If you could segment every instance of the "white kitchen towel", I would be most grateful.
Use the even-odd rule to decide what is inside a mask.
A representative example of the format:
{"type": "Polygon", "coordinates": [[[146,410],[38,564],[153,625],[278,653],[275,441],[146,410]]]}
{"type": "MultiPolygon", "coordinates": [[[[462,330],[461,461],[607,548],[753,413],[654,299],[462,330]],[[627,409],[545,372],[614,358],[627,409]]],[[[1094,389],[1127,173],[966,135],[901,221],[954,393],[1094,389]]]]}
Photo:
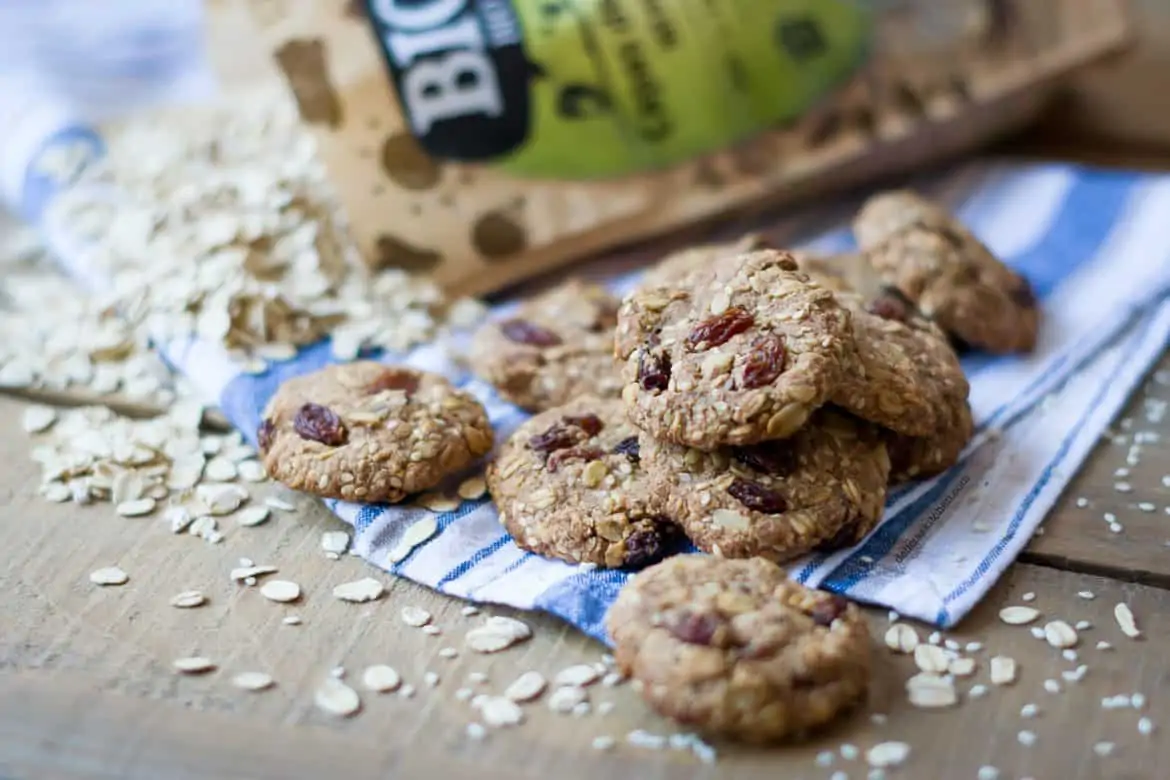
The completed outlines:
{"type": "MultiPolygon", "coordinates": [[[[959,465],[937,478],[892,491],[883,522],[855,549],[796,560],[788,570],[800,581],[946,627],[958,622],[991,586],[1025,544],[1127,396],[1164,349],[1170,330],[1170,177],[1088,169],[1070,165],[981,163],[914,184],[951,204],[979,236],[1032,282],[1045,314],[1038,347],[1032,355],[1000,357],[976,354],[964,357],[978,433],[959,465]]],[[[631,572],[593,569],[545,559],[519,549],[504,532],[491,501],[482,498],[437,515],[437,533],[395,564],[387,557],[407,528],[431,512],[415,507],[325,502],[353,530],[355,551],[373,565],[456,597],[554,613],[604,642],[604,614],[631,572]]],[[[193,341],[158,345],[168,360],[253,441],[263,408],[283,379],[330,363],[329,345],[317,344],[257,375],[241,373],[217,345],[193,341]]],[[[431,344],[406,355],[382,355],[380,359],[441,372],[483,400],[501,442],[526,415],[498,397],[491,388],[451,362],[443,346],[431,344]]],[[[68,225],[44,224],[46,235],[62,262],[80,278],[92,280],[83,249],[68,235],[68,225]]],[[[852,246],[846,222],[804,243],[811,248],[836,252],[852,246]]],[[[619,292],[636,283],[637,270],[608,277],[619,292]]],[[[829,211],[843,217],[857,204],[854,200],[829,211]]],[[[805,224],[827,224],[822,211],[805,224]]],[[[26,210],[43,214],[44,200],[26,210]]]]}

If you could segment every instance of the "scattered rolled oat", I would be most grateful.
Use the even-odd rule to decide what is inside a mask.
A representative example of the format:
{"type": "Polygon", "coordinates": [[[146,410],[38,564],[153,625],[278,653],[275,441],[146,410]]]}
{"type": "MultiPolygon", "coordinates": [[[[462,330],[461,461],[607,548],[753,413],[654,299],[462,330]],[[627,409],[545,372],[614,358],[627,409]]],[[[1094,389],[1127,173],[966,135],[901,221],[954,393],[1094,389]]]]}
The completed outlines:
{"type": "Polygon", "coordinates": [[[1001,621],[1009,625],[1024,625],[1033,621],[1039,617],[1039,612],[1035,609],[1031,607],[1019,606],[1009,606],[1000,610],[999,615],[1001,621]]]}
{"type": "Polygon", "coordinates": [[[243,527],[252,527],[260,525],[266,522],[270,516],[270,509],[266,506],[249,506],[241,509],[235,513],[234,518],[237,524],[243,527]]]}
{"type": "Polygon", "coordinates": [[[479,614],[479,609],[472,605],[467,605],[461,608],[461,614],[466,617],[474,616],[479,614]]]}
{"type": "Polygon", "coordinates": [[[381,597],[384,592],[384,586],[377,580],[370,578],[365,578],[358,580],[341,584],[335,587],[332,592],[334,597],[340,600],[353,603],[362,603],[372,601],[381,597]]]}
{"type": "Polygon", "coordinates": [[[170,599],[170,605],[177,608],[185,609],[198,607],[206,603],[206,599],[203,593],[197,590],[189,590],[177,594],[170,599]]]}
{"type": "Polygon", "coordinates": [[[423,680],[428,687],[436,687],[440,681],[440,676],[435,672],[429,671],[424,673],[423,680]]]}
{"type": "Polygon", "coordinates": [[[554,684],[558,686],[569,686],[582,687],[590,685],[602,675],[592,666],[587,664],[578,664],[564,669],[557,673],[554,679],[554,684]]]}
{"type": "Polygon", "coordinates": [[[986,695],[988,690],[986,686],[982,684],[977,684],[972,686],[968,693],[970,698],[980,698],[986,695]]]}
{"type": "Polygon", "coordinates": [[[1061,692],[1061,687],[1058,681],[1054,679],[1047,679],[1043,681],[1043,686],[1046,691],[1051,694],[1057,694],[1061,692]]]}
{"type": "Polygon", "coordinates": [[[611,750],[615,746],[616,741],[612,736],[606,735],[599,735],[593,739],[591,745],[594,750],[603,751],[611,750]]]}
{"type": "Polygon", "coordinates": [[[905,685],[911,705],[922,708],[943,708],[955,705],[958,700],[957,693],[952,682],[948,677],[923,672],[911,677],[905,685]]]}
{"type": "Polygon", "coordinates": [[[950,674],[959,677],[965,677],[974,674],[976,667],[974,659],[961,657],[951,659],[948,665],[947,670],[950,674]]]}
{"type": "Polygon", "coordinates": [[[1075,629],[1066,622],[1061,620],[1057,620],[1048,622],[1044,627],[1046,641],[1051,646],[1059,649],[1070,648],[1076,645],[1078,641],[1078,637],[1075,629]]]}
{"type": "Polygon", "coordinates": [[[1076,623],[1074,627],[1079,631],[1088,630],[1092,628],[1092,622],[1085,620],[1081,620],[1076,623]]]}
{"type": "Polygon", "coordinates": [[[877,744],[866,752],[866,760],[872,766],[882,768],[901,765],[908,758],[910,751],[910,746],[903,742],[890,741],[877,744]]]}
{"type": "Polygon", "coordinates": [[[1115,744],[1107,741],[1099,741],[1093,745],[1093,750],[1096,755],[1100,757],[1108,757],[1114,752],[1115,744]]]}
{"type": "Polygon", "coordinates": [[[1085,600],[1092,600],[1095,598],[1095,594],[1091,591],[1086,590],[1082,590],[1077,593],[1078,597],[1085,600]]]}
{"type": "Polygon", "coordinates": [[[996,767],[989,765],[984,765],[979,768],[977,775],[977,780],[998,780],[1000,776],[1000,771],[996,767]]]}
{"type": "Polygon", "coordinates": [[[91,583],[101,586],[119,586],[124,584],[129,581],[129,576],[121,569],[117,567],[105,567],[92,571],[89,575],[89,579],[91,583]]]}
{"type": "Polygon", "coordinates": [[[919,644],[914,650],[913,655],[915,663],[922,672],[937,674],[942,674],[947,671],[950,660],[943,649],[935,645],[919,644]]]}
{"type": "Polygon", "coordinates": [[[421,631],[428,636],[437,636],[443,632],[439,626],[432,624],[428,624],[421,627],[421,631]]]}
{"type": "Polygon", "coordinates": [[[438,652],[438,657],[449,660],[458,657],[458,650],[452,647],[443,647],[438,652]]]}
{"type": "Polygon", "coordinates": [[[134,517],[146,515],[151,513],[155,510],[157,503],[155,499],[150,497],[145,497],[136,499],[126,500],[121,502],[116,505],[115,510],[118,515],[126,517],[134,517]]]}
{"type": "Polygon", "coordinates": [[[31,405],[24,409],[21,419],[21,428],[28,433],[39,433],[45,431],[57,421],[57,413],[55,409],[41,405],[31,405]]]}
{"type": "Polygon", "coordinates": [[[1034,732],[1026,730],[1021,730],[1017,735],[1018,742],[1024,746],[1031,746],[1035,744],[1036,740],[1036,736],[1034,732]]]}
{"type": "Polygon", "coordinates": [[[543,675],[535,671],[529,671],[522,674],[505,689],[504,696],[516,702],[524,702],[533,700],[540,696],[547,686],[547,682],[543,675]]]}
{"type": "Polygon", "coordinates": [[[524,721],[524,711],[511,699],[500,696],[490,696],[481,701],[478,708],[486,725],[498,728],[518,725],[524,721]]]}
{"type": "Polygon", "coordinates": [[[583,688],[572,686],[563,686],[555,689],[548,699],[548,708],[554,712],[565,714],[572,712],[573,708],[588,699],[588,694],[583,688]]]}
{"type": "Polygon", "coordinates": [[[404,623],[409,626],[419,628],[431,622],[432,617],[431,613],[421,608],[414,606],[404,606],[401,611],[401,618],[404,623]]]}
{"type": "Polygon", "coordinates": [[[296,509],[295,505],[287,501],[276,496],[269,496],[265,498],[265,505],[270,508],[286,512],[294,512],[296,509]]]}
{"type": "Polygon", "coordinates": [[[1119,627],[1126,636],[1135,639],[1141,637],[1141,632],[1136,623],[1135,617],[1126,603],[1120,602],[1114,606],[1114,616],[1119,627]]]}
{"type": "Polygon", "coordinates": [[[260,672],[242,672],[233,676],[232,681],[232,685],[243,690],[252,691],[261,691],[272,687],[275,683],[274,679],[266,673],[260,672]]]}
{"type": "Polygon", "coordinates": [[[476,500],[484,496],[487,490],[486,482],[482,476],[476,476],[464,480],[459,486],[457,490],[458,495],[465,500],[476,500]]]}
{"type": "Polygon", "coordinates": [[[466,733],[469,738],[476,741],[483,740],[488,735],[483,725],[473,721],[466,726],[466,733]]]}
{"type": "Polygon", "coordinates": [[[1021,595],[1021,600],[1025,602],[1031,602],[1035,600],[1036,596],[1035,592],[1027,592],[1021,595]]]}
{"type": "Polygon", "coordinates": [[[304,621],[298,616],[294,615],[290,615],[283,618],[282,621],[283,624],[292,626],[299,625],[304,621]]]}
{"type": "Polygon", "coordinates": [[[375,692],[391,692],[398,688],[402,682],[400,676],[394,668],[383,664],[367,666],[362,675],[362,685],[368,690],[375,692]]]}
{"type": "Polygon", "coordinates": [[[1039,709],[1035,704],[1030,703],[1023,705],[1020,711],[1020,717],[1030,719],[1036,717],[1039,713],[1039,709]]]}
{"type": "Polygon", "coordinates": [[[176,658],[172,663],[172,667],[178,672],[184,674],[201,674],[214,670],[217,666],[211,659],[200,656],[176,658]]]}
{"type": "Polygon", "coordinates": [[[485,624],[466,632],[465,641],[469,649],[481,653],[492,653],[501,651],[515,644],[526,640],[531,637],[532,633],[528,625],[517,619],[501,616],[493,616],[488,618],[485,624]]]}
{"type": "Polygon", "coordinates": [[[1154,729],[1154,725],[1151,719],[1147,717],[1143,717],[1138,720],[1137,728],[1140,734],[1145,735],[1149,735],[1153,733],[1154,729]]]}
{"type": "Polygon", "coordinates": [[[340,717],[350,717],[359,711],[361,707],[360,697],[356,691],[338,678],[330,676],[323,680],[314,693],[314,703],[319,709],[328,714],[340,717]]]}
{"type": "Polygon", "coordinates": [[[901,622],[896,622],[886,631],[884,639],[886,646],[893,651],[901,653],[913,653],[919,645],[919,637],[913,627],[901,622]]]}
{"type": "Polygon", "coordinates": [[[344,553],[349,548],[350,540],[349,534],[343,531],[328,531],[322,533],[321,540],[321,547],[325,552],[339,555],[344,553]]]}
{"type": "Polygon", "coordinates": [[[402,537],[397,544],[387,555],[389,562],[398,563],[406,559],[414,549],[432,537],[438,530],[437,519],[433,516],[427,516],[413,524],[405,530],[402,537]]]}
{"type": "Polygon", "coordinates": [[[280,603],[289,603],[295,601],[301,597],[301,588],[297,583],[285,580],[271,580],[262,585],[260,591],[262,596],[268,600],[280,603]]]}
{"type": "Polygon", "coordinates": [[[269,565],[255,565],[246,567],[238,567],[231,570],[230,574],[230,578],[235,581],[244,581],[250,578],[256,578],[266,575],[276,573],[279,568],[269,565]]]}

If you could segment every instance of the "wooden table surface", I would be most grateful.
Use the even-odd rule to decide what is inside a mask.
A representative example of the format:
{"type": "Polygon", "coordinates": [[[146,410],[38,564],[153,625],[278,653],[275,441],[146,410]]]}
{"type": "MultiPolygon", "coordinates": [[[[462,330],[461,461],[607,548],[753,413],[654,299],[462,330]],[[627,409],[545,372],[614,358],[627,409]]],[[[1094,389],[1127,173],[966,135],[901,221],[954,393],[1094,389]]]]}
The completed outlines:
{"type": "MultiPolygon", "coordinates": [[[[221,546],[170,533],[159,518],[118,518],[110,505],[50,505],[35,495],[39,476],[18,421],[27,400],[0,396],[0,532],[0,780],[47,778],[123,778],[135,780],[345,778],[599,778],[866,778],[865,760],[843,757],[886,740],[906,741],[913,749],[904,766],[886,771],[889,778],[986,778],[1052,780],[1167,777],[1169,763],[1170,671],[1160,648],[1170,637],[1170,487],[1170,421],[1159,413],[1170,398],[1170,356],[1134,397],[1110,437],[1103,439],[1024,555],[978,609],[947,639],[982,643],[975,676],[961,681],[962,703],[950,710],[916,710],[906,702],[903,685],[915,671],[913,661],[882,646],[888,616],[870,609],[875,648],[875,683],[867,707],[807,744],[760,751],[722,745],[714,768],[678,751],[657,751],[622,744],[632,728],[666,735],[676,730],[649,712],[629,686],[590,688],[594,712],[582,717],[553,714],[542,702],[526,705],[526,723],[473,742],[464,732],[475,713],[455,692],[463,687],[497,693],[521,672],[536,669],[549,677],[573,663],[600,661],[604,648],[552,618],[525,613],[535,638],[498,655],[440,658],[441,647],[462,648],[463,633],[483,618],[462,616],[462,603],[388,576],[350,556],[331,562],[320,550],[320,534],[344,527],[320,505],[272,486],[254,486],[254,499],[269,492],[295,499],[299,509],[254,528],[230,528],[221,546]],[[363,667],[388,662],[418,689],[414,698],[362,693],[363,710],[351,719],[331,718],[313,707],[313,691],[335,666],[343,666],[354,686],[363,667]],[[1000,607],[1028,602],[1048,617],[1087,622],[1074,663],[1021,627],[1007,626],[996,617],[1000,607]],[[300,583],[305,596],[295,605],[276,605],[228,578],[241,556],[280,567],[279,577],[300,583]],[[334,584],[374,575],[388,586],[386,598],[364,605],[342,604],[329,595],[334,584]],[[427,608],[444,632],[434,638],[401,623],[398,611],[409,604],[427,608]],[[1019,681],[1005,688],[988,684],[988,658],[1009,655],[1019,663],[1019,681]],[[170,661],[196,653],[213,658],[219,669],[203,676],[177,676],[170,661]],[[240,671],[265,671],[277,686],[257,694],[235,689],[229,679],[240,671]],[[98,588],[88,582],[90,570],[116,564],[131,576],[123,587],[98,588]],[[1145,633],[1138,641],[1124,636],[1113,619],[1113,606],[1129,603],[1145,633]],[[167,605],[174,593],[202,589],[211,601],[199,609],[180,610],[167,605]],[[1143,709],[1105,709],[1102,698],[1137,692],[1146,699],[1143,709]],[[612,735],[619,745],[604,753],[590,747],[598,735],[612,735]],[[1089,668],[1082,681],[1068,683],[1060,674],[1082,663],[1089,668]],[[1132,493],[1115,490],[1118,468],[1128,468],[1132,493]],[[1113,513],[1124,530],[1113,534],[1103,514],[1113,513]],[[422,683],[427,670],[441,675],[434,689],[422,683]],[[1139,734],[1139,718],[1149,717],[1155,732],[1139,734]],[[1017,735],[1026,728],[1037,736],[1027,747],[1017,735]],[[1022,718],[1021,706],[1036,705],[1038,716],[1022,718]],[[303,617],[301,626],[281,623],[289,613],[303,617]],[[487,683],[468,682],[472,672],[487,674],[487,683]],[[974,685],[988,688],[983,697],[967,694],[974,685]],[[1060,693],[1045,690],[1047,679],[1059,682],[1060,693]],[[612,702],[612,712],[598,714],[601,702],[612,702]]],[[[1045,139],[1031,138],[1016,149],[1044,148],[1045,139]]],[[[1117,161],[1105,151],[1088,157],[1117,161]]]]}
{"type": "Polygon", "coordinates": [[[599,661],[605,649],[552,618],[527,614],[535,639],[497,655],[440,658],[440,647],[461,648],[463,633],[483,617],[464,617],[461,603],[384,575],[352,556],[331,562],[320,550],[320,532],[342,526],[313,500],[298,499],[299,510],[253,528],[230,528],[221,546],[170,533],[159,518],[118,518],[109,505],[49,505],[35,494],[39,476],[18,423],[24,400],[0,397],[0,443],[6,467],[0,475],[0,593],[0,778],[317,778],[321,777],[592,778],[599,776],[773,778],[867,777],[864,761],[842,759],[839,747],[899,739],[912,745],[911,758],[889,778],[976,778],[982,766],[998,766],[1001,778],[1155,778],[1170,761],[1170,741],[1138,733],[1139,716],[1170,729],[1170,672],[1160,646],[1170,639],[1170,596],[1163,588],[1170,579],[1170,491],[1161,480],[1170,470],[1170,422],[1158,416],[1161,400],[1170,398],[1170,359],[1166,359],[1125,411],[1114,438],[1103,440],[1023,558],[971,617],[947,638],[982,643],[976,675],[959,686],[986,685],[989,693],[946,711],[917,710],[906,704],[903,686],[914,664],[881,645],[888,616],[871,609],[877,663],[874,690],[866,708],[809,744],[769,750],[721,748],[719,763],[711,768],[682,753],[621,745],[632,728],[671,734],[671,725],[649,713],[629,686],[591,688],[592,703],[613,702],[609,714],[557,715],[540,703],[527,705],[527,723],[473,742],[463,732],[474,712],[454,694],[461,686],[496,693],[523,671],[537,669],[549,677],[572,663],[599,661]],[[389,663],[419,690],[413,698],[363,693],[363,711],[349,720],[333,719],[312,707],[313,690],[332,668],[343,665],[352,681],[372,663],[389,663]],[[1007,626],[996,615],[1003,605],[1023,603],[1027,592],[1045,616],[1088,621],[1074,664],[1022,627],[1007,626]],[[306,592],[300,603],[281,606],[228,579],[240,556],[275,565],[306,592]],[[380,601],[357,606],[336,601],[329,593],[336,584],[371,574],[387,583],[389,594],[380,601]],[[988,686],[988,658],[1008,654],[1020,663],[1019,681],[1011,687],[988,686]],[[444,633],[431,637],[400,622],[399,610],[410,604],[430,609],[444,633]],[[204,654],[218,663],[216,672],[198,677],[177,676],[169,667],[173,658],[204,654]],[[1129,603],[1146,633],[1139,641],[1124,637],[1113,620],[1113,605],[1129,603]],[[278,685],[253,694],[231,687],[233,673],[267,671],[278,685]],[[89,571],[118,564],[131,578],[123,587],[97,588],[87,581],[89,571]],[[211,597],[205,607],[183,611],[167,605],[171,595],[195,587],[211,597]],[[1143,711],[1102,709],[1102,697],[1138,692],[1148,698],[1143,711]],[[1127,478],[1134,491],[1119,493],[1113,487],[1139,432],[1144,442],[1127,478]],[[1089,670],[1081,682],[1065,682],[1059,673],[1082,662],[1089,670]],[[619,740],[612,752],[594,751],[591,739],[605,733],[619,740]],[[1112,534],[1101,515],[1112,511],[1125,530],[1112,534]],[[827,750],[838,751],[831,767],[819,766],[815,757],[827,750]],[[1107,758],[1093,752],[1099,740],[1116,743],[1107,758]],[[1038,735],[1032,747],[1018,743],[1021,728],[1038,735]],[[1034,720],[1020,717],[1026,702],[1041,710],[1034,720]],[[428,670],[441,675],[434,689],[421,680],[428,670]],[[488,675],[486,684],[466,681],[472,671],[488,675]],[[1047,679],[1060,681],[1060,694],[1045,691],[1047,679]],[[283,625],[287,614],[302,616],[303,625],[283,625]],[[1152,514],[1136,508],[1145,501],[1157,506],[1152,514]]]}

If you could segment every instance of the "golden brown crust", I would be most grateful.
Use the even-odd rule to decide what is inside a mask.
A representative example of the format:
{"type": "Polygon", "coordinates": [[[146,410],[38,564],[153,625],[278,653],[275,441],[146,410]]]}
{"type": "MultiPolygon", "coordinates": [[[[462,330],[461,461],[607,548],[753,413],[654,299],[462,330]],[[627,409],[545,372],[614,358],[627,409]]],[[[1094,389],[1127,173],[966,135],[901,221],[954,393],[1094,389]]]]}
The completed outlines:
{"type": "Polygon", "coordinates": [[[484,325],[474,338],[470,358],[474,372],[497,388],[501,395],[524,409],[535,412],[557,406],[584,394],[618,397],[621,391],[621,364],[613,358],[614,325],[619,300],[601,286],[577,279],[571,279],[522,304],[513,316],[484,325]],[[530,323],[541,331],[526,344],[524,323],[530,323]]]}
{"type": "Polygon", "coordinates": [[[624,397],[633,423],[659,439],[709,450],[728,444],[741,445],[791,436],[836,388],[853,349],[849,313],[838,305],[832,292],[810,282],[787,253],[763,249],[718,265],[705,273],[695,273],[676,286],[644,287],[625,299],[619,312],[619,330],[630,335],[620,343],[634,346],[628,354],[618,354],[626,360],[624,397]]]}
{"type": "Polygon", "coordinates": [[[593,563],[603,567],[642,566],[656,561],[673,551],[681,533],[652,494],[640,458],[636,431],[627,421],[621,400],[585,396],[535,416],[519,427],[502,447],[487,471],[488,486],[506,529],[520,547],[542,555],[577,563],[593,563]]]}
{"type": "Polygon", "coordinates": [[[854,228],[861,249],[882,279],[916,303],[921,312],[963,343],[995,353],[1029,352],[1034,348],[1039,326],[1039,307],[1028,280],[1006,266],[960,222],[932,203],[911,192],[897,191],[879,194],[868,201],[855,219],[854,228]]]}
{"type": "Polygon", "coordinates": [[[286,381],[269,402],[259,434],[263,461],[268,474],[289,487],[321,496],[368,502],[397,502],[409,494],[430,488],[490,450],[494,436],[484,408],[472,395],[456,389],[442,376],[407,368],[362,361],[327,368],[286,381]]]}
{"type": "Polygon", "coordinates": [[[776,742],[822,726],[864,698],[870,675],[869,631],[858,609],[838,596],[810,590],[787,579],[782,569],[760,558],[738,561],[690,555],[676,556],[637,575],[623,589],[607,617],[607,626],[615,645],[614,655],[619,668],[641,684],[642,695],[657,712],[707,733],[753,743],[776,742]]]}
{"type": "Polygon", "coordinates": [[[763,557],[780,563],[815,549],[833,549],[856,544],[875,526],[883,511],[890,465],[884,442],[875,427],[831,409],[822,409],[792,438],[750,446],[706,452],[643,438],[641,448],[644,465],[670,513],[700,549],[728,558],[763,557]]]}

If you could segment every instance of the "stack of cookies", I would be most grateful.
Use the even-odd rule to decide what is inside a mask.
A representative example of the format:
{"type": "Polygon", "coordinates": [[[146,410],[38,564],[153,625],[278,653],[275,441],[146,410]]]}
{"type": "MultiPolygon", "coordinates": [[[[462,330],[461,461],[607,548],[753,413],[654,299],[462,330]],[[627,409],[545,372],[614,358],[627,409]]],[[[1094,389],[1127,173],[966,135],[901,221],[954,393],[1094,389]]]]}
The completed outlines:
{"type": "Polygon", "coordinates": [[[936,205],[906,191],[871,198],[857,217],[858,255],[822,259],[770,249],[751,236],[733,245],[695,247],[664,259],[620,305],[602,287],[571,281],[525,304],[513,317],[487,326],[477,337],[472,366],[507,398],[537,414],[513,433],[489,468],[488,484],[505,526],[520,546],[544,555],[609,567],[646,565],[667,554],[684,535],[702,550],[730,558],[762,557],[779,563],[805,553],[855,545],[881,517],[888,484],[935,475],[954,464],[973,433],[967,386],[954,346],[1002,352],[1032,348],[1039,313],[1028,282],[1003,265],[966,228],[936,205]]]}

